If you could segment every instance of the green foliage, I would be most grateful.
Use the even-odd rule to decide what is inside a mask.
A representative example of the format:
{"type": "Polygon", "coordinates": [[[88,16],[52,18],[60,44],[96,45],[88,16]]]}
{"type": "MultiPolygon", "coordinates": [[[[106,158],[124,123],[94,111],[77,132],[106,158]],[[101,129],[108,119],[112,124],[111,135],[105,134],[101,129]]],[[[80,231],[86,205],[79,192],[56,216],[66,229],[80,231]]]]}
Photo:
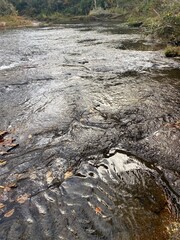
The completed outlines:
{"type": "Polygon", "coordinates": [[[31,16],[35,16],[43,14],[48,15],[54,14],[56,12],[60,12],[66,14],[74,15],[83,14],[85,15],[88,14],[93,5],[93,0],[9,0],[16,8],[20,14],[30,15],[31,16]]]}
{"type": "Polygon", "coordinates": [[[143,22],[145,27],[146,25],[151,33],[154,33],[160,37],[170,39],[175,39],[179,38],[180,34],[180,0],[113,0],[0,0],[0,15],[12,14],[16,9],[20,15],[25,15],[35,17],[42,19],[52,19],[52,22],[62,18],[62,15],[66,16],[84,15],[88,15],[90,12],[98,15],[99,11],[103,16],[103,11],[110,14],[114,13],[126,16],[126,20],[133,23],[136,22],[143,22]]]}
{"type": "Polygon", "coordinates": [[[180,2],[174,2],[172,1],[171,3],[164,5],[162,10],[161,10],[159,15],[156,20],[156,22],[153,27],[153,32],[158,36],[164,39],[167,39],[167,41],[172,40],[180,40],[180,2]]]}
{"type": "Polygon", "coordinates": [[[28,26],[32,26],[32,22],[29,20],[28,20],[21,16],[15,15],[7,15],[5,16],[0,16],[0,22],[5,22],[6,24],[6,28],[11,28],[19,26],[18,27],[28,26]]]}
{"type": "Polygon", "coordinates": [[[179,40],[180,36],[180,1],[178,0],[145,0],[141,1],[137,0],[134,0],[134,4],[132,1],[133,11],[129,11],[130,8],[128,4],[131,1],[127,1],[126,5],[124,7],[127,11],[129,13],[128,18],[129,22],[138,22],[142,21],[144,26],[146,26],[148,30],[148,32],[156,36],[166,40],[167,42],[173,40],[179,40]]]}
{"type": "Polygon", "coordinates": [[[10,15],[11,14],[15,14],[15,12],[16,14],[15,9],[12,4],[5,0],[0,0],[0,16],[10,15]]]}
{"type": "Polygon", "coordinates": [[[165,56],[168,57],[175,57],[180,56],[180,47],[176,46],[178,47],[168,46],[165,50],[165,56]]]}
{"type": "Polygon", "coordinates": [[[20,13],[24,13],[32,15],[32,14],[36,15],[42,12],[49,14],[56,12],[67,12],[73,14],[88,14],[90,10],[96,7],[100,7],[104,9],[116,8],[117,9],[119,8],[124,10],[128,10],[129,14],[132,15],[136,13],[145,13],[149,16],[154,16],[159,14],[163,11],[167,9],[171,9],[175,10],[178,5],[179,0],[122,0],[0,0],[0,2],[8,4],[8,2],[12,3],[20,13]]]}
{"type": "Polygon", "coordinates": [[[180,40],[180,0],[108,0],[0,0],[0,16],[12,15],[18,12],[19,15],[31,16],[32,17],[40,20],[44,20],[56,23],[60,23],[69,19],[78,19],[79,22],[81,18],[84,21],[97,18],[97,16],[102,16],[106,19],[106,16],[119,15],[121,16],[121,20],[128,21],[132,24],[143,22],[143,24],[148,30],[148,32],[156,36],[167,40],[168,41],[180,40]]]}
{"type": "Polygon", "coordinates": [[[81,0],[80,3],[79,9],[81,10],[81,14],[86,15],[88,15],[93,6],[93,0],[81,0]]]}

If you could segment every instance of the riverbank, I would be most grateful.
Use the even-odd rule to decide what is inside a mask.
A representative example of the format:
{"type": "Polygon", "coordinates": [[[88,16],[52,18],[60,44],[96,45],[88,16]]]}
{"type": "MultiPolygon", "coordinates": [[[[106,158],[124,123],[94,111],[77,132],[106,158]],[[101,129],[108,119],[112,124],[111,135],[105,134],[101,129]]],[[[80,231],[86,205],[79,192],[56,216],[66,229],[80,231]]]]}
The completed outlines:
{"type": "Polygon", "coordinates": [[[143,33],[147,35],[151,36],[151,38],[157,39],[165,45],[164,53],[166,57],[180,57],[180,38],[179,40],[180,32],[180,27],[178,27],[180,24],[180,14],[178,13],[173,16],[169,13],[162,15],[145,17],[143,14],[139,15],[136,13],[130,15],[125,12],[121,12],[112,9],[108,10],[99,9],[95,11],[91,11],[89,15],[75,16],[68,15],[64,15],[60,13],[56,13],[49,15],[42,14],[34,19],[32,19],[22,16],[15,15],[5,16],[0,16],[0,30],[6,28],[16,28],[29,27],[50,26],[58,24],[75,24],[95,22],[110,22],[123,23],[127,26],[137,28],[141,28],[143,33]]]}
{"type": "Polygon", "coordinates": [[[22,16],[14,15],[9,15],[5,16],[0,16],[0,30],[4,29],[5,28],[16,28],[31,27],[35,27],[40,25],[40,23],[36,21],[32,20],[22,16]]]}
{"type": "Polygon", "coordinates": [[[80,16],[76,16],[64,15],[61,13],[54,13],[50,15],[41,14],[37,19],[41,21],[49,24],[76,23],[101,22],[113,22],[124,23],[131,27],[141,27],[144,34],[148,35],[155,39],[159,39],[165,45],[167,45],[167,49],[165,49],[165,55],[168,57],[180,56],[179,52],[180,38],[180,14],[178,10],[180,6],[178,3],[175,5],[165,5],[164,9],[163,7],[158,8],[156,5],[149,6],[145,9],[137,8],[133,11],[129,12],[129,9],[113,8],[107,9],[105,10],[101,8],[94,9],[90,11],[88,15],[80,16]]]}

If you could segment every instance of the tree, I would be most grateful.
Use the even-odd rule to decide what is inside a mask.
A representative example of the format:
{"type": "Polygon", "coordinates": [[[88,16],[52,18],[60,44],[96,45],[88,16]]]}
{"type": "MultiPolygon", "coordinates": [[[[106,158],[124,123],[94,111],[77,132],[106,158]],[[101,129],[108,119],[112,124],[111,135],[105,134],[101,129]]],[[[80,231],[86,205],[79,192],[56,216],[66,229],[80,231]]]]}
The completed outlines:
{"type": "Polygon", "coordinates": [[[93,0],[81,0],[80,5],[81,12],[82,14],[87,15],[90,11],[92,7],[93,3],[93,0]]]}
{"type": "Polygon", "coordinates": [[[6,0],[0,0],[0,15],[2,16],[6,15],[15,14],[15,9],[11,3],[10,3],[6,0]]]}

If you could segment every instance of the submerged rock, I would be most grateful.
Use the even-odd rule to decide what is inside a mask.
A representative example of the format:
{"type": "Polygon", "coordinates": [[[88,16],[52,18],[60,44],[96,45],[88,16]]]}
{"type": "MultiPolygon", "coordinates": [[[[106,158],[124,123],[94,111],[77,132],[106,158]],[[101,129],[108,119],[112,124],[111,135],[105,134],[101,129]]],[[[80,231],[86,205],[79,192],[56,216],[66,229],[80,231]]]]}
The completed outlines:
{"type": "Polygon", "coordinates": [[[179,107],[179,64],[173,60],[168,60],[158,51],[116,50],[113,42],[140,39],[140,35],[132,33],[117,35],[108,32],[113,26],[101,26],[97,25],[92,26],[80,25],[66,25],[54,28],[17,30],[1,33],[0,42],[3,60],[0,64],[0,110],[1,116],[0,129],[10,131],[19,146],[5,155],[1,155],[1,160],[7,163],[0,166],[0,236],[1,240],[10,239],[107,239],[117,240],[122,239],[173,239],[179,234],[178,226],[179,202],[179,128],[178,122],[180,118],[179,107]],[[88,27],[89,31],[81,31],[88,27]]]}

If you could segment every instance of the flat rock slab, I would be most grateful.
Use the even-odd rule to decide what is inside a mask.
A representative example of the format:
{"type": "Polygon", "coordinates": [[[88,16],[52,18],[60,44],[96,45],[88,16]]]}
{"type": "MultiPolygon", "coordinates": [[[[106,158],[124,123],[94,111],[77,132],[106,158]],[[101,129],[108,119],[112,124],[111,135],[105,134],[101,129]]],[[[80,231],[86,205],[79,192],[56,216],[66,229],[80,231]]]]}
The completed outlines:
{"type": "Polygon", "coordinates": [[[0,138],[0,239],[4,240],[19,239],[83,239],[110,239],[114,240],[139,239],[178,239],[179,231],[178,215],[179,211],[179,191],[180,187],[179,176],[180,171],[179,130],[179,121],[180,117],[179,106],[179,75],[180,71],[178,61],[166,59],[160,51],[148,51],[115,49],[117,45],[128,41],[137,42],[143,37],[133,30],[122,29],[122,34],[113,34],[112,28],[121,33],[118,25],[103,25],[62,25],[55,28],[24,29],[0,32],[0,103],[0,112],[1,116],[0,127],[0,133],[7,130],[7,135],[0,138]]]}

